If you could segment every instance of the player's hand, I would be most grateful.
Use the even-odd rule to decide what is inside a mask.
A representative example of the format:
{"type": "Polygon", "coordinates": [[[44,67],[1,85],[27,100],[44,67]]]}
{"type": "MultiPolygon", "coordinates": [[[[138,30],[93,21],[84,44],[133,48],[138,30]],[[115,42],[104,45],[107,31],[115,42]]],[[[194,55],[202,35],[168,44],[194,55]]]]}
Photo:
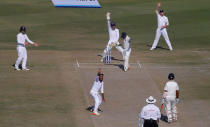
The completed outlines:
{"type": "Polygon", "coordinates": [[[110,21],[110,17],[111,13],[109,12],[108,11],[106,15],[108,21],[109,19],[110,21]]]}
{"type": "Polygon", "coordinates": [[[34,43],[34,46],[37,47],[38,47],[38,43],[34,43]]]}
{"type": "Polygon", "coordinates": [[[29,41],[28,43],[26,40],[25,45],[29,45],[29,41]]]}
{"type": "Polygon", "coordinates": [[[158,1],[157,7],[160,7],[161,5],[160,1],[159,3],[158,1]]]}

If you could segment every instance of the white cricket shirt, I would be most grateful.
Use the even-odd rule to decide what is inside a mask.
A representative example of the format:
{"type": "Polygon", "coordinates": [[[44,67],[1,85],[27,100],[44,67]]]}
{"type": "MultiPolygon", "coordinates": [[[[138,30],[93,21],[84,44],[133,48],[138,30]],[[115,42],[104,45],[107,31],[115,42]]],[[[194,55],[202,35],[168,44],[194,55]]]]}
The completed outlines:
{"type": "Polygon", "coordinates": [[[17,45],[20,46],[25,46],[25,43],[26,41],[30,43],[30,44],[34,44],[34,42],[29,39],[27,35],[28,34],[22,34],[21,31],[18,35],[17,33],[17,45]]]}
{"type": "Polygon", "coordinates": [[[110,20],[107,20],[108,29],[109,35],[109,39],[110,41],[115,43],[118,42],[119,38],[119,29],[115,28],[115,30],[112,30],[110,22],[110,20]]]}
{"type": "Polygon", "coordinates": [[[93,85],[91,89],[91,92],[99,93],[99,91],[102,93],[104,93],[104,82],[102,81],[103,82],[98,81],[94,81],[93,85]]]}
{"type": "Polygon", "coordinates": [[[170,97],[176,97],[176,91],[180,89],[179,88],[178,84],[174,81],[168,81],[165,86],[164,89],[166,92],[167,90],[166,94],[166,98],[167,96],[170,97]]]}
{"type": "Polygon", "coordinates": [[[160,30],[162,26],[169,25],[169,22],[167,17],[165,16],[161,16],[156,10],[157,18],[158,27],[160,30]]]}
{"type": "Polygon", "coordinates": [[[148,120],[151,119],[156,120],[160,118],[161,116],[160,109],[156,106],[153,104],[149,104],[145,106],[144,106],[141,112],[141,118],[144,119],[148,120]]]}
{"type": "Polygon", "coordinates": [[[131,37],[127,36],[126,37],[124,40],[124,49],[127,51],[131,50],[130,49],[130,38],[131,37]]]}

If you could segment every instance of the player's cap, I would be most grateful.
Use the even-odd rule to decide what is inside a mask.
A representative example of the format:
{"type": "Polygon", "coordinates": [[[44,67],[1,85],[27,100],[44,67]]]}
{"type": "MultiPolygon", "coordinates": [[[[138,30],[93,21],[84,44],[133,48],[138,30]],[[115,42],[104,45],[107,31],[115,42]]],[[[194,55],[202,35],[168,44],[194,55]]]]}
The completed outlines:
{"type": "Polygon", "coordinates": [[[158,12],[161,13],[165,11],[162,9],[158,12]]]}
{"type": "Polygon", "coordinates": [[[168,76],[169,81],[170,80],[173,80],[175,77],[173,73],[170,73],[168,76]]]}
{"type": "Polygon", "coordinates": [[[111,22],[111,26],[116,26],[116,23],[115,22],[111,22]]]}
{"type": "Polygon", "coordinates": [[[22,31],[26,32],[26,27],[25,26],[21,26],[20,28],[20,32],[22,32],[22,31]]]}
{"type": "Polygon", "coordinates": [[[98,76],[104,76],[104,74],[103,73],[99,73],[98,76]]]}
{"type": "Polygon", "coordinates": [[[122,32],[121,34],[121,38],[124,38],[122,39],[126,38],[127,34],[126,32],[122,32]]]}

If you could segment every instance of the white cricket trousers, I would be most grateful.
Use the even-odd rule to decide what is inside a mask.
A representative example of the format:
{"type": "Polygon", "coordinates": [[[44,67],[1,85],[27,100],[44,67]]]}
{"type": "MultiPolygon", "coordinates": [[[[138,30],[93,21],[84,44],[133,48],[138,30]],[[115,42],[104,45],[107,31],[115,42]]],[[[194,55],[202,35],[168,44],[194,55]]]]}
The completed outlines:
{"type": "Polygon", "coordinates": [[[166,111],[168,119],[168,122],[172,122],[172,120],[177,120],[177,113],[176,102],[176,98],[174,97],[167,96],[166,99],[166,111]]]}
{"type": "Polygon", "coordinates": [[[130,65],[129,64],[129,59],[131,51],[131,47],[128,51],[123,51],[125,52],[124,57],[125,55],[124,66],[124,71],[127,71],[130,65]]]}
{"type": "Polygon", "coordinates": [[[157,28],[156,33],[155,39],[152,46],[152,49],[155,49],[158,43],[160,37],[162,34],[170,50],[173,50],[172,46],[169,39],[166,28],[163,29],[157,28]]]}
{"type": "Polygon", "coordinates": [[[16,61],[15,68],[19,68],[19,64],[21,63],[22,60],[22,69],[25,69],[26,68],[27,58],[27,51],[25,47],[21,46],[17,46],[17,49],[18,57],[16,61]]]}
{"type": "Polygon", "coordinates": [[[96,92],[92,91],[90,93],[93,98],[95,102],[94,108],[94,112],[98,112],[98,109],[102,102],[102,99],[100,94],[96,92]]]}

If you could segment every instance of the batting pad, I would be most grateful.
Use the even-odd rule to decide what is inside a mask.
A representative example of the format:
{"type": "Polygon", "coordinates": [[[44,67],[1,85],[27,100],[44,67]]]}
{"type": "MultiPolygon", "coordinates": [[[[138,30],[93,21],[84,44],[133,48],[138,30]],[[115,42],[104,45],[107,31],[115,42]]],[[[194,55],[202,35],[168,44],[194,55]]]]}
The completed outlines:
{"type": "Polygon", "coordinates": [[[99,4],[98,0],[52,0],[53,3],[55,7],[68,7],[72,8],[70,7],[75,8],[101,8],[100,4],[99,4]]]}

